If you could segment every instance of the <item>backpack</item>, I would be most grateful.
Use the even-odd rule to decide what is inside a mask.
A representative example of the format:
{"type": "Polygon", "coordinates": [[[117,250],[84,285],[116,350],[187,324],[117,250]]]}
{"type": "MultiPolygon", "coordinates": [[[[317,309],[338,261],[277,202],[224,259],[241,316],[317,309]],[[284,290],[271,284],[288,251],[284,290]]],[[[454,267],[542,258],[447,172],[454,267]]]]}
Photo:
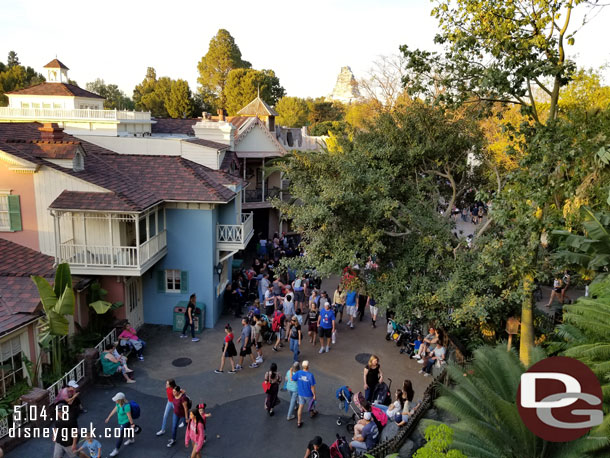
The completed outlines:
{"type": "Polygon", "coordinates": [[[277,333],[280,329],[281,324],[281,320],[284,316],[283,312],[279,311],[275,311],[273,316],[272,327],[272,331],[277,333]]]}
{"type": "Polygon", "coordinates": [[[192,407],[192,401],[189,396],[183,395],[186,396],[187,408],[190,411],[192,407]]]}
{"type": "Polygon", "coordinates": [[[380,431],[387,424],[388,420],[387,414],[381,409],[373,405],[372,407],[371,405],[371,412],[373,415],[376,424],[379,430],[380,431]]]}
{"type": "Polygon", "coordinates": [[[298,278],[294,281],[294,287],[296,288],[300,288],[301,286],[301,280],[302,279],[298,278]]]}
{"type": "Polygon", "coordinates": [[[330,454],[331,458],[351,458],[351,452],[347,441],[344,436],[339,436],[337,433],[337,439],[330,447],[330,454]]]}
{"type": "Polygon", "coordinates": [[[138,403],[134,401],[130,401],[129,404],[130,406],[132,419],[138,419],[140,416],[141,411],[140,407],[138,403]]]}

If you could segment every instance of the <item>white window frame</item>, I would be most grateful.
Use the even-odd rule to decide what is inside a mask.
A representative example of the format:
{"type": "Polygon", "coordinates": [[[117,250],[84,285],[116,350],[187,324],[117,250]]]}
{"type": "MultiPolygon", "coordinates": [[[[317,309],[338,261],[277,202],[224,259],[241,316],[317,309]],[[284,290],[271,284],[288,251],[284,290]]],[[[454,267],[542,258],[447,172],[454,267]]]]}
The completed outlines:
{"type": "Polygon", "coordinates": [[[181,277],[182,271],[177,269],[165,269],[165,289],[166,293],[181,293],[181,277]]]}
{"type": "Polygon", "coordinates": [[[8,197],[11,193],[10,190],[4,190],[0,189],[0,213],[6,216],[6,221],[7,225],[5,226],[1,224],[1,218],[0,221],[0,231],[11,231],[10,215],[8,201],[8,197]]]}
{"type": "Polygon", "coordinates": [[[18,381],[27,379],[27,375],[24,369],[23,360],[25,353],[22,344],[21,334],[5,341],[0,344],[0,395],[2,398],[6,396],[6,393],[11,386],[15,385],[18,381]],[[4,362],[8,361],[11,367],[11,371],[4,372],[4,362]],[[21,354],[21,363],[19,367],[15,367],[15,358],[21,354]],[[7,346],[9,347],[7,354],[9,354],[6,360],[4,358],[4,351],[7,346]],[[8,389],[6,383],[10,379],[12,382],[8,389]]]}

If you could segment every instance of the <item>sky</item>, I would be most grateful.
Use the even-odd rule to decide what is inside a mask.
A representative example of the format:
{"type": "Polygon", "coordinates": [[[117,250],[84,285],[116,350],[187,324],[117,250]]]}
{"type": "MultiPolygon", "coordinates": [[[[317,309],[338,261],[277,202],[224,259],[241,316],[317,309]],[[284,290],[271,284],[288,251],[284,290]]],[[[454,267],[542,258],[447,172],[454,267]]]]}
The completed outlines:
{"type": "MultiPolygon", "coordinates": [[[[349,65],[357,78],[364,77],[378,56],[397,54],[399,45],[406,44],[412,48],[433,49],[433,38],[437,30],[437,22],[430,16],[431,4],[429,0],[309,0],[305,2],[267,0],[263,1],[159,0],[52,1],[44,0],[4,0],[0,9],[0,60],[5,61],[9,50],[16,50],[21,62],[41,72],[44,65],[56,57],[70,68],[69,77],[84,87],[87,82],[100,78],[117,85],[131,97],[134,86],[143,80],[147,67],[155,67],[158,76],[186,79],[193,91],[197,86],[197,63],[207,51],[210,40],[220,28],[225,28],[233,35],[245,59],[257,69],[273,69],[289,96],[325,96],[331,93],[342,65],[349,65]]],[[[576,44],[568,50],[580,66],[597,68],[610,62],[610,8],[606,8],[576,36],[576,44]]],[[[610,84],[610,70],[605,68],[605,81],[610,84]]]]}

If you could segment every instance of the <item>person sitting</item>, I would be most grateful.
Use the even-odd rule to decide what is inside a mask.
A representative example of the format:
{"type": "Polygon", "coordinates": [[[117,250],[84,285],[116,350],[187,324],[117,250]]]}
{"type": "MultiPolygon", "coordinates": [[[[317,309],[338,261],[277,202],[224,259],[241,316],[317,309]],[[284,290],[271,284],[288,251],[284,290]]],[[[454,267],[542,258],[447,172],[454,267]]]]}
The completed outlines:
{"type": "Polygon", "coordinates": [[[423,364],[425,356],[434,349],[438,341],[438,336],[437,332],[434,327],[429,327],[429,333],[424,339],[417,354],[413,357],[419,360],[418,363],[423,364]]]}
{"type": "Polygon", "coordinates": [[[371,449],[377,445],[380,436],[378,428],[373,419],[371,412],[365,412],[362,420],[364,425],[359,434],[355,433],[350,444],[350,449],[358,453],[361,452],[365,452],[371,449]]]}
{"type": "Polygon", "coordinates": [[[424,362],[424,367],[418,372],[426,376],[431,376],[432,367],[438,362],[440,366],[445,363],[446,349],[443,345],[440,339],[433,351],[429,352],[428,356],[424,362]]]}
{"type": "Polygon", "coordinates": [[[143,349],[145,345],[145,342],[137,336],[135,329],[131,327],[129,322],[126,322],[123,330],[118,337],[119,341],[122,346],[131,346],[134,350],[139,360],[143,360],[143,349]]]}
{"type": "Polygon", "coordinates": [[[409,354],[410,358],[414,358],[418,354],[422,344],[422,336],[418,335],[416,339],[412,342],[407,343],[408,349],[407,353],[409,354]]]}
{"type": "Polygon", "coordinates": [[[112,352],[114,357],[120,361],[121,363],[125,368],[126,372],[130,373],[134,371],[127,367],[127,357],[119,353],[117,347],[118,349],[118,342],[114,342],[113,345],[113,350],[112,352]]]}
{"type": "Polygon", "coordinates": [[[127,383],[135,383],[135,380],[131,379],[127,373],[125,367],[120,360],[116,358],[113,354],[113,345],[109,343],[106,347],[105,351],[102,352],[100,356],[100,360],[102,367],[103,373],[107,375],[111,375],[115,373],[121,373],[125,379],[127,383]]]}

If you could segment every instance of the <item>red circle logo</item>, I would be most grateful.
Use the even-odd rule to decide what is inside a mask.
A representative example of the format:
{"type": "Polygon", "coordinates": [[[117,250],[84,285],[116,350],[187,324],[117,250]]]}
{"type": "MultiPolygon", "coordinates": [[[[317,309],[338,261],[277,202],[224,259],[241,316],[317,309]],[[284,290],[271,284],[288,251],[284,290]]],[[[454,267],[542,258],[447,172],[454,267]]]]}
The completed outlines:
{"type": "Polygon", "coordinates": [[[603,421],[602,399],[602,390],[598,379],[588,366],[576,359],[565,357],[549,357],[535,364],[522,375],[517,394],[517,406],[522,420],[529,430],[542,439],[553,442],[565,442],[577,439],[586,434],[590,429],[603,421]]]}

